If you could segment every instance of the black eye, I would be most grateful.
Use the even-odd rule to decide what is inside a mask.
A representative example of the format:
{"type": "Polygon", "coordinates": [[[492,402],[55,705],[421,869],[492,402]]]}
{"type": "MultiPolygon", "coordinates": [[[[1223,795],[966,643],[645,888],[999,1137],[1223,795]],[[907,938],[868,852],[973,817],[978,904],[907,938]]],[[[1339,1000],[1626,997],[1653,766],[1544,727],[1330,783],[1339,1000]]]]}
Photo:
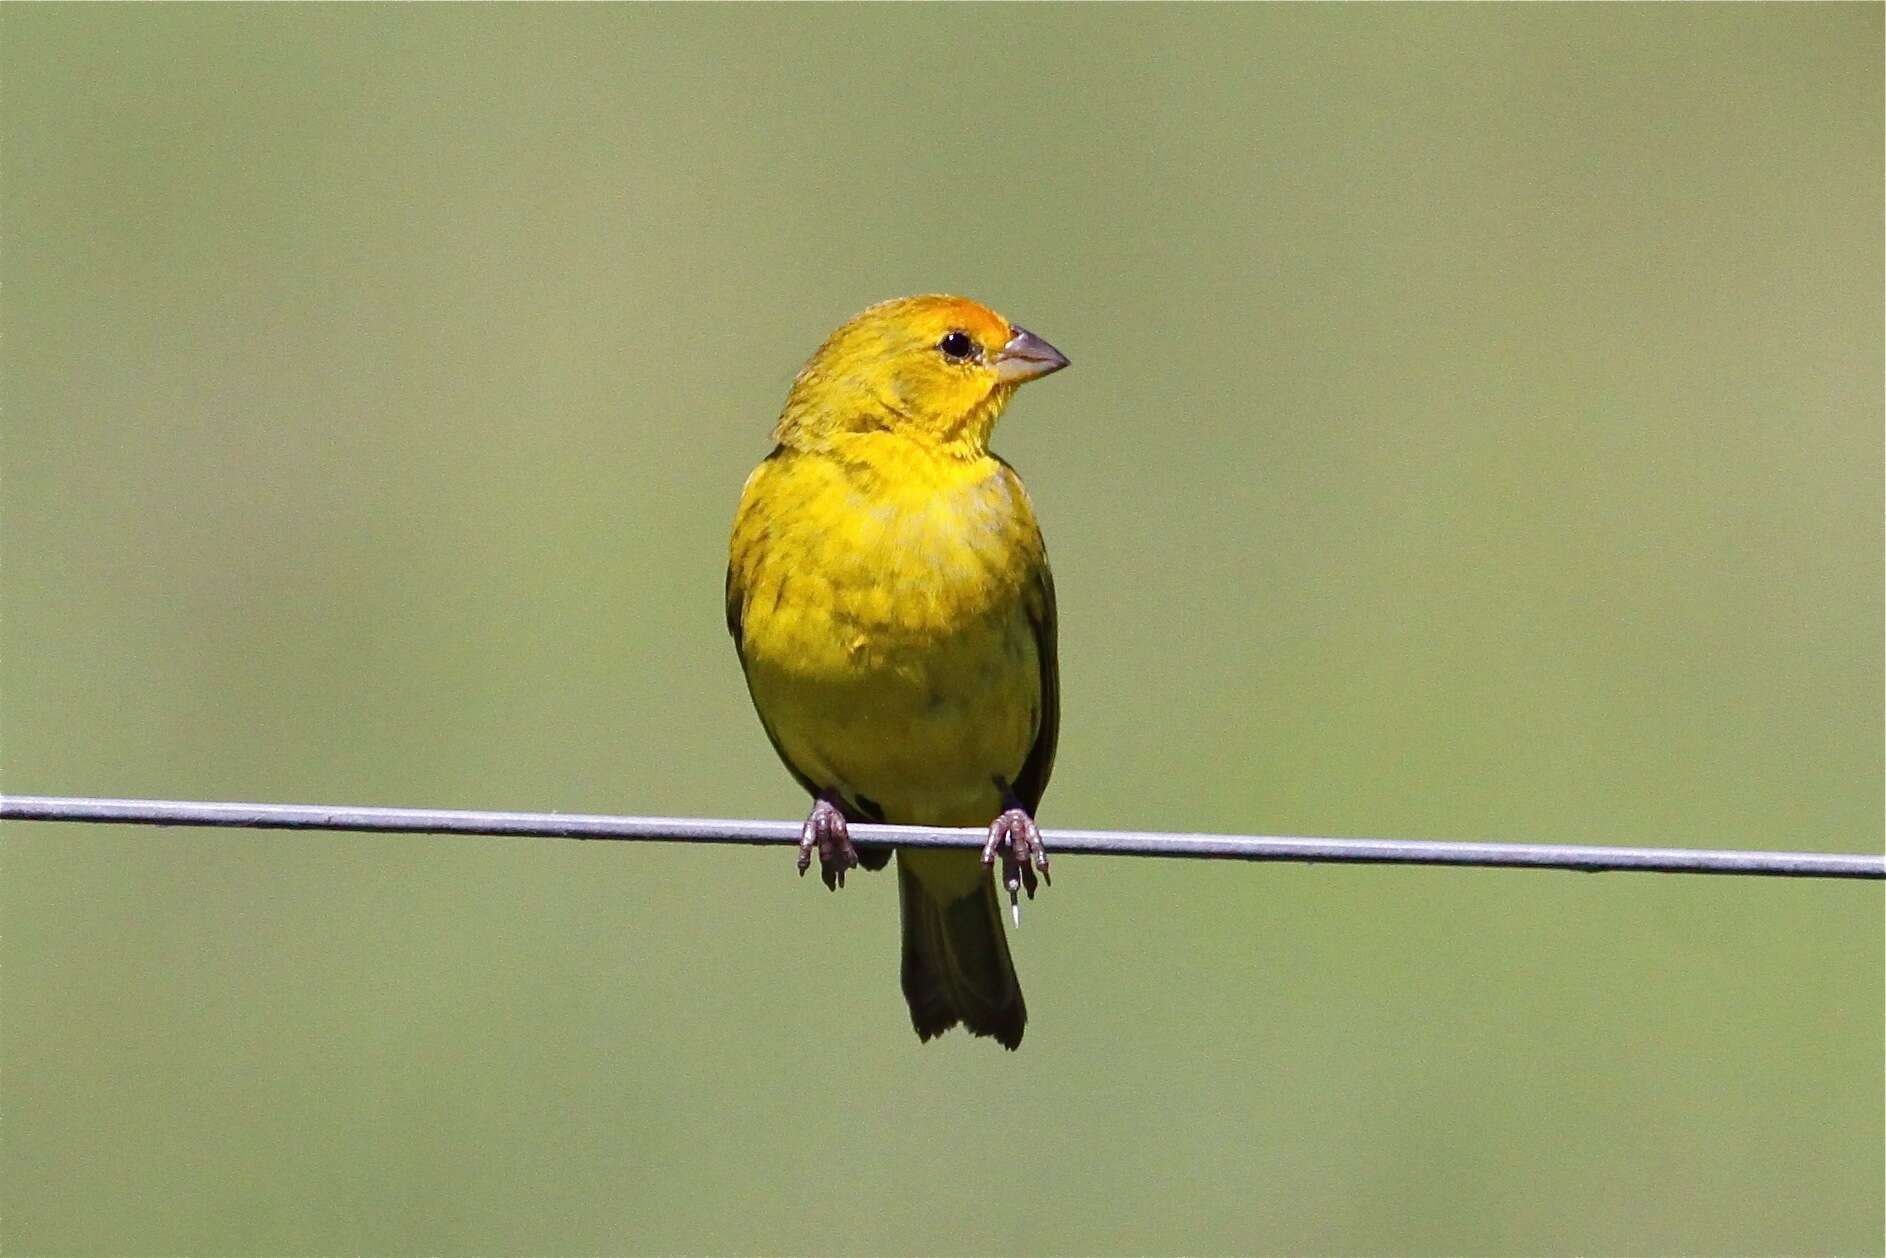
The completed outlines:
{"type": "Polygon", "coordinates": [[[953,360],[966,361],[975,355],[977,348],[974,341],[963,331],[955,330],[945,335],[939,343],[938,347],[943,354],[953,360]]]}

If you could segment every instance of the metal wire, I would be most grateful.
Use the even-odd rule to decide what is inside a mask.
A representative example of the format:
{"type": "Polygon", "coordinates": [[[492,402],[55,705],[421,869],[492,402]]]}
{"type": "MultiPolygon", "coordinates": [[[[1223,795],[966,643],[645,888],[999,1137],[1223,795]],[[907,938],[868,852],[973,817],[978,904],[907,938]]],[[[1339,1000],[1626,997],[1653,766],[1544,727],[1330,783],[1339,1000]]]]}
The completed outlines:
{"type": "MultiPolygon", "coordinates": [[[[1345,863],[1749,875],[1886,880],[1886,856],[1871,854],[1291,837],[1053,829],[1042,834],[1049,853],[1345,863]]],[[[0,820],[635,841],[768,845],[797,844],[801,829],[799,822],[334,806],[0,795],[0,820]]],[[[984,831],[856,824],[850,829],[859,846],[980,848],[987,838],[984,831]]]]}

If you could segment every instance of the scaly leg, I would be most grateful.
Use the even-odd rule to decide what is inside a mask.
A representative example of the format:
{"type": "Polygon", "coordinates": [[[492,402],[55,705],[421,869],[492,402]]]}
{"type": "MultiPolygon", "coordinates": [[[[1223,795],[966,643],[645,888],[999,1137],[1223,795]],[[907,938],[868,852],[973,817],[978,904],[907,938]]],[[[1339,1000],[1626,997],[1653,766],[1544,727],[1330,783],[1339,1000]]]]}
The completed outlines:
{"type": "Polygon", "coordinates": [[[828,888],[834,890],[843,885],[846,871],[859,865],[858,855],[849,838],[847,820],[835,797],[829,794],[821,794],[816,798],[801,832],[797,867],[801,877],[807,872],[815,847],[819,857],[822,879],[828,888]]]}
{"type": "Polygon", "coordinates": [[[1049,862],[1039,830],[1033,818],[1015,797],[1005,788],[1007,807],[988,827],[988,840],[981,851],[984,867],[992,867],[999,853],[1003,868],[1003,884],[1009,894],[1014,923],[1020,925],[1019,891],[1025,889],[1031,901],[1036,895],[1038,870],[1041,882],[1050,885],[1049,862]]]}

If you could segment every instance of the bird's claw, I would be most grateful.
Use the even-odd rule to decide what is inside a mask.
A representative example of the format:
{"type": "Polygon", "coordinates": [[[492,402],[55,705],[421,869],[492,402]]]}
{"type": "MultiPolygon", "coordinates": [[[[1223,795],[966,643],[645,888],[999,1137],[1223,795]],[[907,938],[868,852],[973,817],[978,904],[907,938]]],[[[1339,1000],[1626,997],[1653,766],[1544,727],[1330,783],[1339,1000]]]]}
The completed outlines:
{"type": "Polygon", "coordinates": [[[1009,895],[1013,917],[1017,926],[1020,921],[1019,892],[1024,889],[1031,900],[1037,892],[1037,872],[1041,883],[1051,885],[1049,862],[1038,827],[1027,811],[1020,807],[1010,807],[996,818],[988,827],[988,839],[982,850],[982,864],[992,868],[999,854],[1002,864],[1002,882],[1009,895]]]}
{"type": "Polygon", "coordinates": [[[859,865],[857,851],[850,841],[846,819],[841,809],[828,799],[819,798],[814,804],[802,828],[797,863],[798,872],[803,876],[809,867],[814,849],[818,853],[822,879],[828,889],[834,890],[843,885],[846,871],[859,865]]]}

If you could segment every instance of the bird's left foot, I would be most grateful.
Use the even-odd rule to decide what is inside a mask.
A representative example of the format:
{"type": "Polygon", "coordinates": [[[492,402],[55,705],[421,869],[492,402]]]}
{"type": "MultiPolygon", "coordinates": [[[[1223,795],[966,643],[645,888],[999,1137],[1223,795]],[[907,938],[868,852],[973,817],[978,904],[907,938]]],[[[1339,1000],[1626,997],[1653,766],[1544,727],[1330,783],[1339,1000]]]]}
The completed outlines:
{"type": "Polygon", "coordinates": [[[1037,891],[1037,871],[1041,882],[1051,885],[1048,859],[1037,824],[1027,811],[1018,805],[1007,809],[989,825],[987,841],[982,850],[982,864],[991,868],[999,855],[1001,860],[1003,884],[1009,894],[1014,922],[1020,926],[1019,892],[1024,889],[1031,900],[1037,891]]]}
{"type": "Polygon", "coordinates": [[[846,818],[842,810],[831,799],[821,796],[816,800],[802,828],[797,865],[800,876],[804,875],[816,850],[820,863],[822,880],[828,888],[834,890],[843,885],[846,871],[858,866],[859,858],[849,836],[846,818]]]}

